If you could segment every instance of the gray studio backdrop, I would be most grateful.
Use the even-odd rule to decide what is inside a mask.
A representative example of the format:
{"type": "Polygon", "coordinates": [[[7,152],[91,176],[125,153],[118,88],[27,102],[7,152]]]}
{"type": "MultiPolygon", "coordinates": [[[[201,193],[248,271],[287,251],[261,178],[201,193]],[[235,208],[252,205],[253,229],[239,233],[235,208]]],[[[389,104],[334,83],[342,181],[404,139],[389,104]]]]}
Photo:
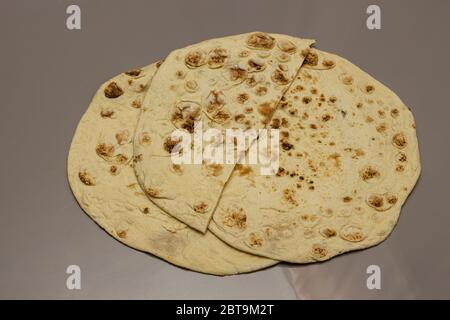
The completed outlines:
{"type": "Polygon", "coordinates": [[[448,37],[450,26],[450,1],[248,1],[238,0],[216,1],[119,1],[115,0],[77,1],[10,1],[0,1],[1,106],[0,207],[1,221],[0,244],[0,298],[272,298],[450,298],[450,208],[449,204],[450,158],[450,107],[449,103],[450,47],[448,37]],[[303,266],[283,264],[260,272],[223,278],[199,274],[180,269],[151,256],[131,249],[112,239],[82,212],[71,194],[66,177],[66,159],[71,139],[77,124],[99,85],[111,77],[132,67],[145,65],[167,55],[171,50],[206,39],[255,30],[283,33],[317,39],[317,47],[346,57],[395,91],[412,110],[416,117],[423,170],[421,178],[403,209],[399,224],[387,241],[374,248],[341,256],[324,263],[303,266]],[[66,25],[66,8],[73,3],[81,7],[81,30],[67,30],[66,25]],[[66,267],[73,264],[81,267],[81,290],[67,290],[66,285],[66,267]],[[381,7],[381,30],[368,30],[366,9],[371,3],[381,7]],[[368,290],[366,268],[375,264],[381,269],[381,289],[368,290]]]}

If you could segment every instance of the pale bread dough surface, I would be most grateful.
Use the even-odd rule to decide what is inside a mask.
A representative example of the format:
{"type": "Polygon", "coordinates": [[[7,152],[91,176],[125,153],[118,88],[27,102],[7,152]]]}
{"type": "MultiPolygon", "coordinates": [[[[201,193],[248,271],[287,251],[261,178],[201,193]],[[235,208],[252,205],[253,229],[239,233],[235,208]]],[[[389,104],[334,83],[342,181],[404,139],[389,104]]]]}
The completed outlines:
{"type": "Polygon", "coordinates": [[[200,272],[218,275],[228,275],[257,270],[276,264],[277,261],[248,254],[234,249],[218,239],[210,232],[201,234],[163,212],[149,200],[140,188],[134,175],[132,142],[135,128],[141,109],[142,99],[157,68],[156,63],[129,74],[123,73],[108,81],[99,88],[76,130],[68,156],[68,179],[75,198],[86,213],[100,226],[116,239],[133,248],[150,253],[181,267],[200,272]],[[110,97],[106,97],[105,88],[110,97]]]}
{"type": "Polygon", "coordinates": [[[219,237],[231,245],[247,252],[283,261],[302,263],[326,260],[345,252],[374,246],[387,238],[397,223],[401,207],[412,190],[420,174],[420,159],[414,119],[412,113],[392,91],[350,62],[336,55],[312,49],[299,75],[287,94],[284,105],[277,109],[271,121],[271,126],[280,130],[280,168],[275,176],[261,176],[257,166],[239,166],[233,173],[225,188],[209,228],[219,237]]]}
{"type": "Polygon", "coordinates": [[[294,79],[304,59],[304,52],[315,41],[276,34],[256,32],[209,40],[173,51],[167,58],[154,78],[143,103],[143,111],[136,130],[136,137],[134,141],[134,154],[139,160],[135,166],[136,175],[141,186],[151,200],[166,212],[201,232],[205,232],[224,185],[233,170],[234,164],[217,165],[205,164],[184,164],[174,166],[170,154],[172,148],[171,133],[178,128],[185,129],[192,133],[194,120],[202,121],[203,129],[214,128],[222,130],[228,128],[255,129],[264,128],[269,121],[282,96],[294,79]],[[142,143],[144,137],[148,142],[142,143]]]}

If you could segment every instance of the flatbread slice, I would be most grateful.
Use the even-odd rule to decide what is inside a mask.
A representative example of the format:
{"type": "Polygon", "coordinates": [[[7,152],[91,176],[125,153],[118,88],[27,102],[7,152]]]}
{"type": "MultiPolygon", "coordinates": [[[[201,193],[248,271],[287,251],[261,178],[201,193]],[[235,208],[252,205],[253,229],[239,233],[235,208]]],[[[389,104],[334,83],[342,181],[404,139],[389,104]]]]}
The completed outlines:
{"type": "MultiPolygon", "coordinates": [[[[232,171],[234,164],[214,164],[191,158],[193,164],[177,164],[172,161],[171,154],[176,144],[172,136],[175,129],[182,129],[193,135],[196,121],[201,122],[203,131],[212,128],[223,130],[229,128],[258,129],[266,126],[284,93],[295,77],[304,59],[304,53],[314,41],[296,38],[284,35],[255,32],[206,41],[174,51],[169,55],[154,78],[143,103],[143,111],[137,127],[134,143],[134,154],[136,159],[135,172],[141,186],[152,201],[169,214],[201,232],[205,232],[223,187],[232,171]]],[[[198,147],[194,146],[181,151],[190,153],[198,147]]]]}
{"type": "Polygon", "coordinates": [[[144,94],[159,64],[154,64],[140,69],[135,69],[119,75],[102,85],[95,95],[88,109],[79,123],[70,148],[68,159],[68,176],[71,189],[81,207],[96,223],[116,239],[133,248],[150,253],[181,267],[200,272],[218,275],[228,275],[257,270],[276,264],[276,261],[240,252],[225,244],[209,232],[201,234],[166,214],[153,204],[141,190],[134,175],[132,141],[144,94]]]}
{"type": "Polygon", "coordinates": [[[280,130],[280,166],[274,176],[261,176],[257,167],[238,166],[225,188],[209,229],[225,242],[243,251],[288,262],[302,263],[326,260],[345,252],[374,246],[387,238],[397,223],[401,207],[417,181],[421,170],[414,118],[411,112],[391,90],[348,61],[336,55],[312,49],[296,80],[287,94],[285,102],[275,113],[270,125],[280,130]]]}

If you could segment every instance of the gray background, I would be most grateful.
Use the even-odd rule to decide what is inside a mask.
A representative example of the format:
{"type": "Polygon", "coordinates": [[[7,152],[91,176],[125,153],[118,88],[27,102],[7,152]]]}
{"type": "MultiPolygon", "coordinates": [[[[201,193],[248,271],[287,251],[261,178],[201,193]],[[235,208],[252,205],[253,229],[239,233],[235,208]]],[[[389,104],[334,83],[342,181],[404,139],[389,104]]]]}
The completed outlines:
{"type": "Polygon", "coordinates": [[[0,207],[1,220],[0,243],[0,298],[276,298],[450,298],[449,165],[450,114],[448,80],[450,73],[450,46],[448,41],[450,1],[247,1],[237,0],[215,1],[16,1],[0,1],[1,106],[0,207]],[[66,178],[66,156],[76,126],[100,83],[131,67],[145,65],[163,57],[173,49],[205,39],[256,30],[283,33],[317,39],[317,47],[346,57],[395,91],[413,111],[417,121],[423,171],[418,184],[404,207],[399,224],[387,241],[374,248],[338,257],[326,263],[302,266],[282,265],[251,274],[221,278],[182,270],[153,257],[128,248],[111,238],[83,213],[72,196],[66,178]],[[80,5],[82,12],[82,31],[70,31],[65,28],[66,8],[71,2],[80,5]],[[369,31],[365,25],[367,6],[372,3],[380,4],[382,11],[382,30],[369,31]],[[65,268],[71,264],[81,265],[83,290],[67,291],[65,268]],[[380,265],[382,272],[382,290],[366,289],[366,267],[371,264],[380,265]]]}

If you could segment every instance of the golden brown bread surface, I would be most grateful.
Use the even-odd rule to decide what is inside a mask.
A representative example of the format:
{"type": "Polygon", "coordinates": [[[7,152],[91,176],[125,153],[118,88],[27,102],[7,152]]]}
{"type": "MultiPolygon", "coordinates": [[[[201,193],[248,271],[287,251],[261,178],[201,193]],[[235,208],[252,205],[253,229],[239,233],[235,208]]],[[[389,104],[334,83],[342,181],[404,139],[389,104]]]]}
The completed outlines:
{"type": "Polygon", "coordinates": [[[193,133],[194,121],[202,121],[203,130],[214,128],[223,130],[229,128],[256,129],[265,127],[283,94],[295,77],[304,59],[304,52],[314,41],[276,34],[257,32],[209,40],[174,51],[167,57],[156,75],[143,102],[143,112],[137,127],[133,153],[139,160],[135,166],[135,171],[140,184],[152,201],[169,214],[201,232],[205,232],[224,185],[235,165],[229,164],[212,166],[207,164],[173,166],[170,154],[174,145],[170,135],[177,127],[193,133]],[[148,142],[142,143],[142,137],[148,137],[148,142]]]}
{"type": "Polygon", "coordinates": [[[232,175],[226,186],[210,226],[211,230],[220,238],[238,249],[283,261],[301,263],[325,260],[344,252],[370,247],[383,241],[392,231],[398,219],[402,205],[413,188],[420,174],[420,159],[414,119],[412,113],[392,91],[348,61],[338,56],[318,50],[311,50],[311,54],[287,94],[285,102],[273,115],[271,126],[279,128],[281,140],[280,167],[274,176],[261,176],[256,166],[239,167],[232,175]]]}
{"type": "Polygon", "coordinates": [[[149,200],[139,187],[132,167],[134,163],[132,145],[135,127],[139,116],[143,97],[157,68],[156,63],[141,69],[131,70],[115,77],[102,85],[95,95],[89,107],[79,123],[70,148],[68,159],[68,177],[71,188],[79,204],[87,214],[112,236],[130,247],[153,254],[176,265],[195,271],[219,275],[227,275],[257,270],[273,265],[276,261],[247,254],[234,249],[221,241],[210,232],[201,234],[163,212],[149,200]]]}

